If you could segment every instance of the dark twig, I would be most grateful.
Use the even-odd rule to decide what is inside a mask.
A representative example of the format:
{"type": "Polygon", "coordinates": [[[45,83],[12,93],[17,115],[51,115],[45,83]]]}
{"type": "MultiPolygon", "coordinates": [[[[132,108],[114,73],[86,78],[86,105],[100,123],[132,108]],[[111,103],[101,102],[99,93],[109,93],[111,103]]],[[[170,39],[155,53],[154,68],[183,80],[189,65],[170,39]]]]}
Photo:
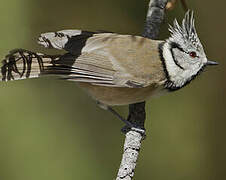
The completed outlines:
{"type": "Polygon", "coordinates": [[[186,2],[186,0],[181,0],[182,6],[185,12],[189,11],[188,10],[188,6],[186,2]]]}

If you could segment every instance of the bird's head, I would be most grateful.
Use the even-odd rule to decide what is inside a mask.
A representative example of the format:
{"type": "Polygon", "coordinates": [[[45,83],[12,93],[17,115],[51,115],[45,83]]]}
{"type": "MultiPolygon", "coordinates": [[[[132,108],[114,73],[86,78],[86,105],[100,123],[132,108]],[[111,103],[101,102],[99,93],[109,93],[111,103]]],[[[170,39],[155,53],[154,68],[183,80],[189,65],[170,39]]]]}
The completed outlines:
{"type": "Polygon", "coordinates": [[[163,61],[165,68],[166,73],[168,77],[167,76],[166,88],[171,90],[175,90],[179,89],[189,83],[193,79],[208,65],[217,65],[218,63],[208,60],[204,51],[204,49],[200,41],[195,28],[195,23],[194,19],[193,12],[188,11],[185,15],[181,27],[175,19],[172,27],[170,24],[169,30],[171,35],[164,43],[161,48],[163,61]]]}

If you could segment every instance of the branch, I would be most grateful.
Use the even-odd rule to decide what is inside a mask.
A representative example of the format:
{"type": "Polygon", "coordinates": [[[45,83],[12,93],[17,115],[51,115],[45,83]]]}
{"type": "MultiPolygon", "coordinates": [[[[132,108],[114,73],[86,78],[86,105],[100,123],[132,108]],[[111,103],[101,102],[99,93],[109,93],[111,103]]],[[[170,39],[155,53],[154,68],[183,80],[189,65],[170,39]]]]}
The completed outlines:
{"type": "Polygon", "coordinates": [[[168,1],[169,0],[150,0],[149,7],[147,14],[146,22],[145,24],[144,31],[142,35],[145,37],[152,39],[156,39],[159,33],[160,25],[162,22],[164,18],[164,13],[165,7],[168,1]]]}
{"type": "MultiPolygon", "coordinates": [[[[144,138],[145,134],[142,134],[131,129],[130,128],[126,134],[126,136],[124,144],[124,150],[119,170],[117,176],[116,180],[130,180],[133,178],[137,160],[141,146],[141,142],[144,138]]],[[[144,29],[144,34],[143,32],[142,36],[147,38],[156,39],[159,33],[160,25],[162,23],[164,16],[164,11],[166,4],[169,0],[150,0],[149,6],[147,14],[146,21],[144,29]]],[[[144,128],[144,124],[146,115],[145,110],[145,102],[140,102],[142,103],[138,103],[129,105],[129,115],[127,120],[139,127],[144,128]]]]}

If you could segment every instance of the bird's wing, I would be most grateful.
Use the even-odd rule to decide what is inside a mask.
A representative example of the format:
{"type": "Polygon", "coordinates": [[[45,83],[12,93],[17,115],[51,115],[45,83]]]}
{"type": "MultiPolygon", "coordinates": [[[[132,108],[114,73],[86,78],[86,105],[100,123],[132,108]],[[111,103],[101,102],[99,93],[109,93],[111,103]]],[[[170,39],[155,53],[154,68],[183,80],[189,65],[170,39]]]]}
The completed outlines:
{"type": "Polygon", "coordinates": [[[70,55],[65,58],[64,56],[55,62],[53,69],[56,70],[66,71],[71,72],[64,78],[71,80],[81,82],[87,82],[96,85],[118,87],[129,87],[134,88],[145,87],[151,84],[165,80],[164,79],[164,74],[161,63],[158,57],[157,46],[158,42],[137,36],[125,35],[121,35],[113,33],[98,33],[76,30],[67,30],[58,32],[42,34],[39,39],[40,44],[50,48],[63,49],[69,52],[70,55]]]}

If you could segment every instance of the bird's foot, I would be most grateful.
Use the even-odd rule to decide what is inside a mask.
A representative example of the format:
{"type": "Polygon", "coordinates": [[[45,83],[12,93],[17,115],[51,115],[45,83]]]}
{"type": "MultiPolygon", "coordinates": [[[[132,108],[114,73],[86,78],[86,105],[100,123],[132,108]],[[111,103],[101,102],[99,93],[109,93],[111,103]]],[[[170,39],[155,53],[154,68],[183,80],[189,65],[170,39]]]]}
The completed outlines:
{"type": "Polygon", "coordinates": [[[121,130],[122,133],[125,134],[130,131],[132,130],[133,131],[137,132],[141,134],[144,140],[146,137],[146,132],[145,128],[140,127],[133,125],[132,127],[127,125],[125,125],[121,130]]]}

